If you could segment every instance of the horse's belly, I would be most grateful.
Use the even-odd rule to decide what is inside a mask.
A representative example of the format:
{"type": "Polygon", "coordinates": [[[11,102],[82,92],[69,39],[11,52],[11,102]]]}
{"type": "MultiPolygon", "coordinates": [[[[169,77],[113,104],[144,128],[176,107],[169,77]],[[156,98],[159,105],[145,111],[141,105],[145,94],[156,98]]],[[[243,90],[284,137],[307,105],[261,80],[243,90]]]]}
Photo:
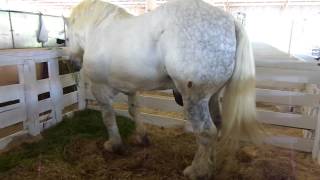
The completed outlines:
{"type": "Polygon", "coordinates": [[[125,58],[123,59],[118,59],[115,61],[108,59],[91,61],[87,61],[84,65],[84,70],[87,75],[93,82],[106,84],[118,90],[125,92],[131,92],[141,90],[147,90],[160,89],[170,87],[172,83],[171,80],[158,64],[146,63],[142,60],[136,60],[133,58],[125,58]]]}

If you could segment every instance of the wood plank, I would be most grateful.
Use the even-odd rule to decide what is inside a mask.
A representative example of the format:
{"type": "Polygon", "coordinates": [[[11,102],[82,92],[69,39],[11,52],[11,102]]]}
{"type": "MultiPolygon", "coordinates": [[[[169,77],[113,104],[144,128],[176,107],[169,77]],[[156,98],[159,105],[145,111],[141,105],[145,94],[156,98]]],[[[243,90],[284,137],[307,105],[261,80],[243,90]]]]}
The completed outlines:
{"type": "Polygon", "coordinates": [[[63,97],[63,103],[64,107],[74,104],[78,102],[78,92],[76,91],[68,94],[65,94],[63,97]]]}
{"type": "Polygon", "coordinates": [[[21,103],[18,103],[2,107],[0,107],[0,114],[5,112],[10,111],[14,109],[20,108],[24,108],[26,106],[24,104],[20,102],[21,103]]]}
{"type": "Polygon", "coordinates": [[[21,84],[14,84],[16,85],[0,86],[0,103],[1,103],[18,99],[24,99],[24,86],[21,84]]]}
{"type": "Polygon", "coordinates": [[[312,152],[313,145],[314,141],[310,139],[296,137],[284,136],[272,136],[274,137],[270,137],[265,140],[266,143],[279,147],[295,150],[306,152],[312,152]]]}
{"type": "Polygon", "coordinates": [[[63,89],[62,84],[60,80],[59,71],[59,62],[55,59],[49,59],[48,62],[49,79],[50,85],[50,96],[54,105],[52,110],[54,111],[55,116],[55,120],[58,122],[62,121],[62,112],[64,107],[64,103],[63,98],[64,98],[63,93],[63,89]]]}
{"type": "Polygon", "coordinates": [[[139,102],[140,100],[141,107],[146,107],[163,111],[174,112],[182,112],[183,110],[184,109],[180,106],[176,104],[175,100],[174,100],[171,98],[162,97],[146,96],[139,96],[139,102]]]}
{"type": "MultiPolygon", "coordinates": [[[[185,121],[183,120],[169,117],[156,115],[152,114],[145,113],[141,113],[141,117],[142,117],[144,123],[166,128],[184,128],[185,124],[185,121]]],[[[130,118],[129,114],[127,110],[116,109],[116,113],[119,115],[125,116],[130,118]]]]}
{"type": "Polygon", "coordinates": [[[258,121],[269,124],[277,125],[282,126],[298,128],[305,129],[315,129],[317,123],[317,119],[312,117],[302,115],[298,114],[292,114],[276,112],[259,110],[257,112],[257,117],[258,121]]]}
{"type": "Polygon", "coordinates": [[[288,105],[308,106],[318,106],[320,101],[320,95],[304,93],[300,92],[286,91],[275,90],[263,89],[256,89],[256,101],[259,102],[265,102],[277,104],[288,105]]]}
{"type": "Polygon", "coordinates": [[[45,99],[38,102],[38,110],[39,114],[49,110],[53,110],[52,109],[54,105],[51,98],[47,98],[49,99],[45,99]]]}
{"type": "Polygon", "coordinates": [[[25,103],[26,103],[27,114],[27,118],[26,125],[28,130],[30,134],[35,136],[39,134],[40,134],[39,122],[38,101],[38,92],[37,94],[38,87],[38,83],[36,79],[36,65],[34,61],[26,61],[26,62],[23,67],[23,72],[25,88],[25,95],[26,99],[25,103]]]}
{"type": "Polygon", "coordinates": [[[79,105],[77,104],[79,103],[77,103],[64,107],[62,114],[63,112],[63,116],[64,115],[71,112],[78,110],[79,105]]]}
{"type": "Polygon", "coordinates": [[[257,81],[256,83],[256,87],[262,89],[268,89],[285,90],[303,90],[305,88],[305,84],[303,83],[297,83],[283,82],[271,81],[265,80],[267,81],[257,81]]]}
{"type": "Polygon", "coordinates": [[[19,123],[14,124],[10,126],[3,128],[0,129],[0,139],[8,136],[23,130],[24,129],[23,124],[23,122],[19,122],[19,123]]]}
{"type": "Polygon", "coordinates": [[[40,49],[24,49],[4,50],[0,50],[0,66],[24,64],[24,61],[32,61],[38,63],[47,61],[47,59],[52,59],[56,58],[61,57],[64,53],[62,49],[56,49],[50,50],[46,49],[42,49],[38,48],[40,49]]]}
{"type": "Polygon", "coordinates": [[[0,86],[5,86],[15,84],[19,84],[18,74],[18,70],[17,65],[12,65],[10,66],[0,66],[0,86]]]}
{"type": "Polygon", "coordinates": [[[320,84],[319,72],[317,71],[309,71],[305,70],[305,71],[286,69],[268,68],[262,68],[258,67],[257,69],[256,67],[257,77],[257,81],[263,81],[267,80],[274,81],[286,82],[297,83],[309,83],[320,84]]]}
{"type": "Polygon", "coordinates": [[[312,155],[313,159],[317,159],[318,157],[318,162],[320,162],[320,115],[319,108],[316,116],[318,121],[318,122],[316,126],[315,127],[316,131],[315,129],[314,140],[315,138],[314,143],[314,144],[312,152],[312,155]]]}
{"type": "Polygon", "coordinates": [[[37,92],[38,94],[42,94],[50,91],[50,88],[49,79],[41,79],[43,80],[38,80],[37,83],[37,92]]]}
{"type": "Polygon", "coordinates": [[[50,113],[43,115],[39,116],[39,120],[40,124],[50,120],[55,117],[54,116],[54,115],[52,111],[50,113]]]}
{"type": "Polygon", "coordinates": [[[80,70],[79,74],[78,72],[77,74],[79,82],[78,85],[78,110],[84,110],[86,107],[86,88],[85,75],[83,70],[80,70]]]}
{"type": "Polygon", "coordinates": [[[40,123],[40,131],[46,130],[47,129],[57,124],[57,121],[53,118],[51,119],[50,119],[42,123],[40,123]]]}
{"type": "Polygon", "coordinates": [[[20,107],[11,110],[0,113],[0,128],[4,128],[10,126],[10,125],[25,121],[26,121],[27,117],[26,109],[24,107],[20,107]]]}
{"type": "Polygon", "coordinates": [[[296,60],[288,59],[283,61],[283,60],[276,59],[275,57],[271,57],[263,58],[259,57],[261,58],[255,62],[257,68],[267,68],[286,69],[297,70],[302,71],[300,70],[311,71],[318,71],[320,74],[320,67],[317,62],[305,62],[296,60]]]}
{"type": "Polygon", "coordinates": [[[75,77],[73,76],[78,76],[78,73],[72,74],[73,73],[69,74],[60,75],[60,79],[62,86],[62,87],[66,87],[71,86],[76,84],[75,77]]]}
{"type": "Polygon", "coordinates": [[[6,148],[12,140],[13,140],[17,137],[19,137],[27,134],[28,132],[25,130],[21,130],[23,131],[20,131],[5,137],[0,139],[0,150],[2,150],[6,148]]]}
{"type": "MultiPolygon", "coordinates": [[[[169,98],[158,96],[145,95],[141,95],[137,97],[141,108],[145,107],[158,110],[172,112],[182,112],[183,110],[183,108],[182,107],[177,105],[175,101],[171,98],[169,98]]],[[[126,95],[118,95],[115,99],[114,103],[128,103],[128,99],[126,95]]]]}
{"type": "MultiPolygon", "coordinates": [[[[128,96],[121,93],[119,94],[115,97],[113,102],[119,103],[123,103],[127,104],[128,102],[128,96]]],[[[138,97],[139,99],[139,96],[138,97]]]]}

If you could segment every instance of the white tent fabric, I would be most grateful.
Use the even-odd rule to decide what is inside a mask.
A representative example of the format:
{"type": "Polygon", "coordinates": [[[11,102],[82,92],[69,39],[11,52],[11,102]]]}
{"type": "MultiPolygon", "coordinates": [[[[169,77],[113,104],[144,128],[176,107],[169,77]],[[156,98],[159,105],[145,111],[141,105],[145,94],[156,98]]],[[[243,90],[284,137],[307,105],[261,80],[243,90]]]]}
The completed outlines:
{"type": "Polygon", "coordinates": [[[44,43],[48,41],[48,32],[44,24],[43,18],[41,15],[39,21],[40,22],[39,25],[39,27],[37,39],[39,43],[44,43]]]}

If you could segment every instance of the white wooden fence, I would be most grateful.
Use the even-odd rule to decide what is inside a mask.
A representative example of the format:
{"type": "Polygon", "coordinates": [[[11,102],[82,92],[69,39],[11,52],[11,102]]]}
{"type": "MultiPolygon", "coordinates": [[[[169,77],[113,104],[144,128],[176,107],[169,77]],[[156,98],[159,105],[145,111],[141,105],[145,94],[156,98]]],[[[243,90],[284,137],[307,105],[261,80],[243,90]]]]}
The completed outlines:
{"type": "Polygon", "coordinates": [[[82,109],[85,107],[84,100],[82,102],[80,98],[80,91],[76,91],[64,94],[62,89],[76,85],[73,74],[69,74],[59,75],[59,58],[61,58],[61,51],[57,50],[18,50],[0,51],[0,67],[13,66],[17,66],[19,80],[16,84],[0,86],[0,149],[5,148],[12,139],[18,136],[25,134],[38,135],[43,130],[48,128],[61,121],[64,114],[68,113],[68,109],[69,109],[76,104],[78,105],[77,109],[82,109]],[[40,80],[37,80],[36,63],[47,63],[49,78],[40,80]],[[43,94],[47,92],[47,98],[39,100],[39,95],[43,94]]]}
{"type": "MultiPolygon", "coordinates": [[[[266,103],[278,107],[288,107],[286,112],[279,108],[280,112],[266,109],[258,109],[258,120],[266,124],[284,127],[293,128],[302,134],[302,130],[313,131],[312,137],[305,137],[297,135],[293,136],[287,135],[273,135],[267,138],[266,142],[280,147],[312,153],[313,159],[320,159],[320,116],[319,112],[320,98],[320,94],[312,94],[307,92],[303,92],[304,88],[310,84],[320,84],[320,67],[315,63],[307,63],[283,59],[283,62],[274,62],[267,59],[256,63],[257,79],[256,99],[257,103],[266,103]],[[307,107],[314,113],[289,112],[290,107],[307,107]]],[[[145,94],[142,93],[139,97],[140,105],[142,109],[148,108],[168,113],[159,113],[141,112],[145,123],[172,128],[181,128],[185,127],[187,130],[191,130],[191,125],[180,116],[176,117],[169,115],[173,112],[182,114],[183,109],[175,103],[170,91],[163,91],[162,94],[169,93],[164,96],[145,94]]],[[[129,116],[124,104],[127,104],[127,97],[123,95],[119,95],[115,100],[116,104],[123,104],[122,108],[115,107],[118,113],[125,116],[129,116]]],[[[86,97],[93,102],[94,98],[87,88],[86,97]]],[[[97,109],[94,104],[89,104],[89,108],[97,109]]]]}
{"type": "MultiPolygon", "coordinates": [[[[40,50],[18,51],[0,52],[0,66],[14,65],[18,67],[19,79],[19,84],[0,86],[0,103],[11,102],[16,101],[17,103],[5,106],[0,106],[0,149],[4,148],[11,141],[13,137],[28,133],[32,135],[37,135],[43,130],[61,121],[63,115],[70,106],[77,104],[79,110],[86,107],[86,101],[90,102],[94,101],[89,89],[85,90],[84,82],[80,83],[78,90],[67,94],[63,94],[63,88],[71,86],[75,84],[72,74],[59,75],[58,60],[61,56],[61,52],[56,50],[40,50]],[[49,78],[41,80],[36,80],[36,63],[47,62],[49,70],[49,78]],[[50,92],[50,98],[39,101],[37,96],[45,92],[50,92]]],[[[320,153],[319,149],[320,141],[320,116],[319,111],[320,95],[298,91],[293,89],[301,89],[307,84],[320,84],[320,67],[313,63],[305,63],[283,58],[281,62],[269,60],[266,55],[256,63],[257,68],[257,102],[268,103],[285,106],[305,106],[310,108],[314,113],[310,114],[306,113],[278,112],[260,109],[258,111],[258,120],[265,123],[280,126],[312,131],[314,135],[310,138],[291,136],[273,136],[267,139],[268,142],[281,147],[290,148],[306,152],[311,152],[314,159],[320,159],[320,153]]],[[[174,99],[168,96],[157,96],[145,94],[139,96],[141,107],[152,109],[164,112],[171,112],[182,113],[182,108],[175,104],[174,99]]],[[[145,122],[156,125],[166,127],[186,127],[190,128],[187,122],[181,118],[154,113],[143,112],[142,116],[145,122]]],[[[117,99],[115,103],[127,103],[126,97],[120,95],[117,99]]],[[[125,108],[116,108],[119,114],[129,116],[125,108]]],[[[89,103],[89,108],[96,108],[89,103]]]]}

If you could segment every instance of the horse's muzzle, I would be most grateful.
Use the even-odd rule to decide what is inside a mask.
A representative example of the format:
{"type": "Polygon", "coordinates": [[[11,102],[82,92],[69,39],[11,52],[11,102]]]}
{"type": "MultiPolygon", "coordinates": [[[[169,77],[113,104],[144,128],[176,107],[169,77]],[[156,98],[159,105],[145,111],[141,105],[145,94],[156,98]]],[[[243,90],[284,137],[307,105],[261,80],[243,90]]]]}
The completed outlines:
{"type": "Polygon", "coordinates": [[[82,67],[82,62],[79,60],[72,60],[71,58],[70,63],[71,65],[73,70],[76,71],[80,71],[82,67]]]}

